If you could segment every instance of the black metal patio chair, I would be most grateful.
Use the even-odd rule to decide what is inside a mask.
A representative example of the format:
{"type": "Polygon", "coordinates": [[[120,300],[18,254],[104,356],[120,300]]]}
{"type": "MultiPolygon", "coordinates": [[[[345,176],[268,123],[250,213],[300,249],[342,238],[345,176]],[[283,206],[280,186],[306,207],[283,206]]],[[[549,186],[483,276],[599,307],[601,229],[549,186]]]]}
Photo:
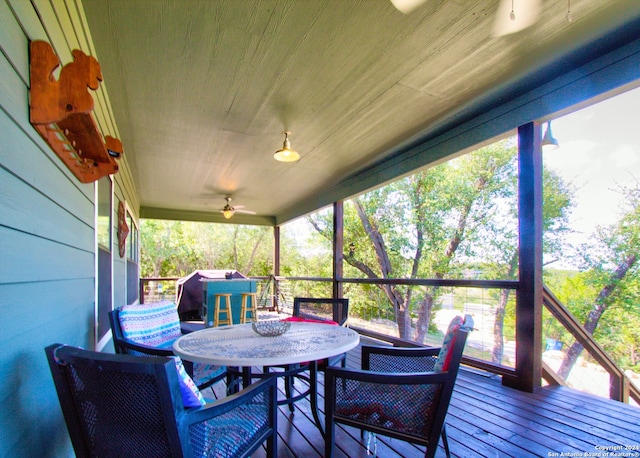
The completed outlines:
{"type": "Polygon", "coordinates": [[[76,456],[133,457],[248,457],[266,441],[266,456],[277,456],[277,390],[275,378],[268,378],[252,385],[236,394],[209,404],[204,404],[195,385],[180,368],[179,359],[171,358],[98,353],[55,343],[45,349],[64,417],[76,456]]]}
{"type": "Polygon", "coordinates": [[[450,457],[445,425],[445,419],[468,333],[473,328],[473,320],[468,314],[464,321],[458,316],[450,323],[441,348],[420,348],[362,347],[362,370],[355,370],[328,366],[325,371],[325,457],[330,458],[333,454],[336,422],[371,432],[426,446],[425,457],[434,457],[441,436],[446,454],[450,457]]]}
{"type": "MultiPolygon", "coordinates": [[[[294,297],[292,317],[287,320],[294,321],[326,322],[333,325],[346,326],[348,320],[349,304],[348,298],[316,298],[294,297]]],[[[317,361],[317,370],[322,371],[329,365],[340,365],[346,368],[346,354],[341,354],[330,358],[317,361]]],[[[287,376],[285,379],[285,392],[287,399],[293,399],[293,386],[296,376],[287,376]]],[[[308,364],[295,365],[302,371],[309,369],[308,364]]],[[[282,366],[286,371],[296,370],[292,365],[282,366]]],[[[292,402],[289,406],[291,411],[294,411],[292,402]]],[[[312,374],[314,380],[316,380],[315,374],[312,374]]]]}
{"type": "MultiPolygon", "coordinates": [[[[125,306],[109,312],[109,318],[115,351],[121,354],[163,356],[167,357],[174,356],[172,349],[173,341],[182,335],[183,331],[175,304],[171,302],[157,303],[125,306]]],[[[229,385],[233,383],[231,374],[227,373],[226,366],[214,366],[198,363],[194,363],[184,360],[183,364],[189,376],[193,378],[199,389],[207,388],[226,377],[229,385]]]]}
{"type": "MultiPolygon", "coordinates": [[[[310,298],[294,297],[293,317],[304,320],[317,321],[324,321],[334,323],[340,326],[346,326],[348,321],[349,306],[349,302],[348,298],[310,298]]],[[[335,365],[339,363],[344,367],[346,366],[346,353],[329,358],[328,360],[318,361],[318,369],[322,370],[329,365],[335,365]]]]}

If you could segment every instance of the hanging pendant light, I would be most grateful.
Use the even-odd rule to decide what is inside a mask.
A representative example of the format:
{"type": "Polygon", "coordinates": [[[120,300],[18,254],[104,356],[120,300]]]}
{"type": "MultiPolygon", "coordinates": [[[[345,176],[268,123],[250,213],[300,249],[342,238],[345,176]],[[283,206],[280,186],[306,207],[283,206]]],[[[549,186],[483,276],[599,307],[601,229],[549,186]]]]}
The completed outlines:
{"type": "Polygon", "coordinates": [[[557,139],[553,135],[551,129],[551,121],[547,121],[547,128],[541,142],[541,147],[544,152],[552,151],[559,148],[559,143],[557,139]]]}
{"type": "Polygon", "coordinates": [[[290,140],[289,142],[288,136],[292,133],[288,131],[284,131],[285,139],[283,144],[283,148],[279,150],[274,153],[274,158],[279,161],[284,162],[295,162],[300,159],[300,155],[296,151],[291,149],[290,140]]]}

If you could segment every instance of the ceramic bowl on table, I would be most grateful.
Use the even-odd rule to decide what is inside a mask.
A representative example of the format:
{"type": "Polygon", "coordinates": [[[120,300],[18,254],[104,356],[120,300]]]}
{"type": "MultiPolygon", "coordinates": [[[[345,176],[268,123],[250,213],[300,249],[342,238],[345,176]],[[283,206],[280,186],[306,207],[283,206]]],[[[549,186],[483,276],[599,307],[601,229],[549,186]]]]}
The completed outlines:
{"type": "Polygon", "coordinates": [[[252,327],[255,332],[260,335],[266,337],[273,337],[281,335],[288,331],[291,325],[291,323],[287,321],[273,320],[261,320],[252,322],[252,327]]]}

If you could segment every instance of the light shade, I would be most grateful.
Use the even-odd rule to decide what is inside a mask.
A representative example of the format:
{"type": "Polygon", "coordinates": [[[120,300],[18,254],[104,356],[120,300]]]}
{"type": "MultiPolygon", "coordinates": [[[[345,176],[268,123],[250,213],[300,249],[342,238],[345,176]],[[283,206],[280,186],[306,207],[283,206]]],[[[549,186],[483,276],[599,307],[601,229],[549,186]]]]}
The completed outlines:
{"type": "Polygon", "coordinates": [[[557,139],[553,135],[551,129],[551,121],[547,121],[547,128],[545,133],[542,139],[541,144],[542,150],[545,152],[552,151],[559,148],[559,143],[557,139]]]}
{"type": "Polygon", "coordinates": [[[300,155],[296,151],[291,149],[290,142],[288,138],[290,132],[286,131],[282,133],[286,136],[283,144],[283,148],[279,150],[274,153],[274,158],[279,161],[284,162],[295,162],[300,159],[300,155]]]}
{"type": "Polygon", "coordinates": [[[231,219],[235,212],[235,211],[231,206],[227,204],[222,210],[223,217],[226,219],[231,219]]]}

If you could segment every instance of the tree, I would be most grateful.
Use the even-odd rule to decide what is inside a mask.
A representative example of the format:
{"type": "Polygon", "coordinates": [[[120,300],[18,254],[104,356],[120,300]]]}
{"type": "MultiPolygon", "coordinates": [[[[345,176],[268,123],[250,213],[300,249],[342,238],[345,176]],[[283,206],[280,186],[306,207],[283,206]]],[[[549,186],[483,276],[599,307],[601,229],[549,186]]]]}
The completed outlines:
{"type": "Polygon", "coordinates": [[[265,276],[272,272],[272,248],[265,241],[271,230],[270,227],[221,224],[213,224],[159,220],[142,220],[140,233],[141,243],[141,276],[163,276],[167,277],[182,276],[199,269],[236,269],[246,275],[265,276]]]}
{"type": "MultiPolygon", "coordinates": [[[[638,269],[637,265],[640,236],[640,187],[621,189],[626,198],[623,215],[617,223],[606,227],[598,228],[596,235],[591,246],[585,244],[580,251],[583,258],[583,270],[590,270],[592,280],[598,287],[598,292],[590,306],[584,322],[584,328],[588,333],[593,335],[605,313],[615,308],[634,308],[637,315],[637,304],[640,297],[638,293],[638,269]]],[[[570,346],[558,372],[560,376],[566,379],[584,348],[578,341],[570,346]]]]}
{"type": "MultiPolygon", "coordinates": [[[[345,205],[345,262],[367,278],[445,278],[459,273],[454,259],[468,233],[476,232],[494,211],[498,200],[503,197],[509,177],[514,173],[515,148],[512,141],[504,140],[459,158],[425,170],[354,199],[345,205]]],[[[413,286],[391,285],[379,285],[395,312],[401,338],[413,339],[411,310],[417,309],[417,329],[415,340],[422,342],[427,331],[439,288],[429,288],[415,299],[413,286]]],[[[324,237],[329,237],[328,222],[314,216],[314,226],[324,237]]]]}
{"type": "MultiPolygon", "coordinates": [[[[508,187],[504,189],[500,214],[486,220],[481,230],[472,235],[467,241],[474,256],[479,257],[483,254],[490,262],[484,265],[485,278],[496,278],[512,280],[518,279],[518,233],[517,176],[510,176],[508,187]]],[[[558,254],[562,249],[563,236],[569,231],[568,224],[569,213],[573,206],[572,200],[574,191],[557,173],[545,168],[543,174],[543,255],[550,257],[558,254]]],[[[492,362],[499,364],[503,363],[504,349],[504,324],[511,295],[511,289],[504,289],[499,292],[494,314],[492,362]]]]}

